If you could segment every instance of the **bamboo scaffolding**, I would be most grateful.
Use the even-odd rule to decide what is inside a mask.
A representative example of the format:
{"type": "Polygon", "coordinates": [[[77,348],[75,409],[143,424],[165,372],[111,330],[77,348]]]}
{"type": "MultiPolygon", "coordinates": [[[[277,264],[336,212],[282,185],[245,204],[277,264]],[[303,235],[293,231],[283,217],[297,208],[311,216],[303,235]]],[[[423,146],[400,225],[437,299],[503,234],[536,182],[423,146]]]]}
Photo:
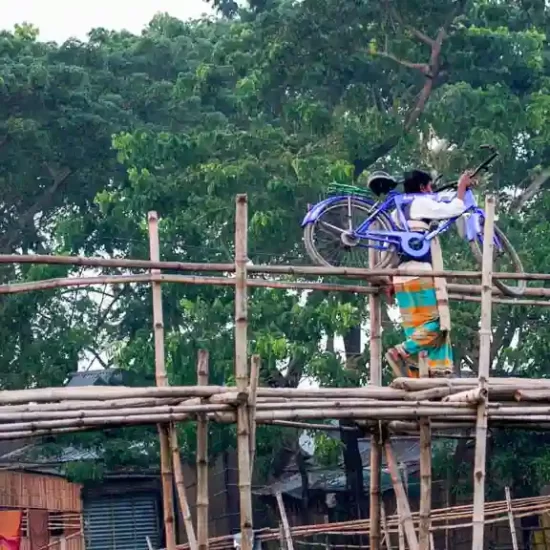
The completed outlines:
{"type": "MultiPolygon", "coordinates": [[[[550,281],[550,274],[492,273],[492,243],[494,199],[487,199],[484,258],[481,272],[445,271],[434,265],[433,277],[442,279],[481,279],[481,285],[447,283],[450,299],[481,303],[482,318],[479,378],[475,379],[396,379],[390,388],[381,387],[380,301],[379,290],[380,277],[416,274],[410,271],[338,268],[311,266],[247,265],[247,197],[241,194],[236,198],[235,262],[231,264],[216,263],[160,262],[157,215],[149,213],[151,261],[69,257],[1,255],[0,263],[29,263],[148,270],[152,273],[54,279],[27,283],[0,285],[0,294],[108,284],[152,284],[156,388],[51,388],[0,392],[0,440],[83,431],[105,427],[157,423],[159,430],[167,550],[175,548],[173,476],[191,549],[197,548],[185,492],[175,421],[197,421],[198,529],[200,547],[216,550],[217,539],[208,540],[207,422],[237,423],[242,549],[251,550],[252,530],[252,507],[251,484],[257,424],[273,424],[302,429],[335,429],[329,425],[305,423],[310,420],[350,418],[362,422],[363,428],[371,431],[371,518],[342,528],[347,533],[369,534],[373,549],[381,550],[379,469],[381,464],[381,421],[394,433],[420,433],[422,445],[421,460],[422,506],[418,515],[411,513],[388,439],[385,443],[386,454],[400,509],[399,517],[387,518],[388,534],[403,529],[411,550],[419,548],[414,528],[419,528],[420,549],[429,548],[430,533],[441,528],[442,511],[430,510],[431,476],[429,445],[437,430],[453,430],[476,426],[475,498],[473,507],[452,510],[450,530],[466,525],[474,527],[473,550],[482,549],[484,524],[509,518],[509,508],[485,503],[484,486],[487,425],[550,430],[550,380],[503,379],[489,378],[489,364],[492,302],[518,306],[548,306],[550,300],[510,299],[492,285],[493,279],[507,280],[550,281]],[[371,322],[371,385],[365,388],[331,389],[258,388],[259,358],[253,358],[249,379],[247,354],[247,286],[303,290],[308,289],[369,294],[371,322]],[[235,287],[235,388],[207,386],[207,379],[199,377],[198,386],[168,388],[164,358],[161,283],[207,284],[235,287]],[[295,277],[335,276],[370,280],[372,284],[336,284],[313,281],[267,280],[248,276],[264,274],[295,277]],[[186,275],[161,274],[160,270],[190,273],[186,275]],[[221,276],[202,276],[198,272],[220,272],[221,276]]],[[[517,517],[550,508],[550,501],[519,501],[513,506],[517,517]]],[[[550,288],[527,288],[524,296],[550,298],[550,288]]],[[[331,534],[336,528],[332,525],[317,530],[309,526],[310,531],[331,534]]],[[[303,528],[291,529],[293,537],[310,535],[303,528]]]]}
{"type": "Polygon", "coordinates": [[[474,489],[472,550],[483,550],[484,542],[485,480],[488,417],[487,412],[487,395],[481,396],[482,392],[486,392],[486,385],[489,377],[491,357],[492,319],[492,279],[493,271],[495,198],[490,194],[485,200],[485,217],[482,266],[482,294],[479,361],[479,396],[476,425],[476,440],[474,464],[474,489]]]}
{"type": "MultiPolygon", "coordinates": [[[[235,376],[238,391],[246,392],[249,386],[247,348],[247,252],[248,248],[247,239],[248,222],[247,213],[247,195],[238,195],[236,199],[235,246],[235,376]]],[[[251,482],[250,447],[249,415],[247,402],[243,402],[239,407],[237,413],[238,462],[239,468],[238,479],[240,502],[241,550],[252,550],[252,505],[251,482]]]]}
{"type": "MultiPolygon", "coordinates": [[[[208,473],[208,418],[206,414],[202,413],[197,416],[197,445],[196,458],[197,480],[196,514],[197,516],[197,541],[199,550],[208,550],[209,529],[209,496],[208,473]]],[[[207,350],[199,350],[197,366],[197,381],[199,385],[207,385],[209,373],[209,355],[207,350]]]]}
{"type": "MultiPolygon", "coordinates": [[[[166,543],[168,550],[174,550],[176,545],[176,539],[174,521],[173,478],[173,472],[170,455],[172,430],[169,425],[158,424],[160,448],[163,507],[166,543]]],[[[164,332],[161,287],[160,283],[152,283],[153,317],[153,326],[155,349],[155,374],[157,386],[168,386],[165,366],[164,345],[164,332]]],[[[158,217],[156,212],[149,212],[148,219],[150,250],[150,257],[153,262],[158,262],[160,257],[158,227],[158,217]]]]}

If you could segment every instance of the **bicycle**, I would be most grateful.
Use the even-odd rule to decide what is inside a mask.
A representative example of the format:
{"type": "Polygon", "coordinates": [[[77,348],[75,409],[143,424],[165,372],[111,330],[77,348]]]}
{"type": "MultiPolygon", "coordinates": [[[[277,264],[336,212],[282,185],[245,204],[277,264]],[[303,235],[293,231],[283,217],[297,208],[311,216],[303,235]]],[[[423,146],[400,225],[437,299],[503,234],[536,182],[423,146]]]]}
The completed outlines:
{"type": "MultiPolygon", "coordinates": [[[[335,252],[342,253],[348,258],[354,253],[364,254],[369,249],[377,249],[379,258],[373,269],[380,269],[390,266],[399,250],[414,258],[420,258],[430,250],[431,240],[447,231],[458,221],[459,235],[467,240],[475,260],[481,267],[485,213],[477,204],[474,193],[468,188],[464,196],[465,210],[460,216],[432,223],[428,231],[424,233],[409,229],[403,210],[417,195],[401,193],[394,190],[401,182],[386,174],[381,184],[371,189],[376,196],[387,195],[383,201],[374,201],[366,190],[356,186],[333,184],[332,191],[337,193],[319,202],[309,209],[300,226],[304,229],[304,242],[307,253],[316,264],[328,266],[346,266],[346,262],[334,261],[324,256],[316,243],[322,232],[337,238],[333,242],[335,252]],[[344,220],[341,228],[330,221],[335,214],[338,221],[344,220]],[[354,224],[353,220],[358,214],[361,222],[354,224]],[[392,214],[397,216],[398,226],[392,214]]],[[[508,256],[516,273],[524,273],[521,260],[504,232],[494,225],[494,254],[508,256]]],[[[526,282],[518,279],[513,287],[498,279],[494,279],[494,284],[506,295],[517,297],[524,295],[526,282]]],[[[477,176],[482,170],[486,170],[499,154],[490,146],[481,146],[492,150],[491,155],[474,170],[473,176],[477,176]]],[[[443,192],[456,188],[458,182],[453,182],[435,190],[436,200],[446,200],[443,192]]]]}

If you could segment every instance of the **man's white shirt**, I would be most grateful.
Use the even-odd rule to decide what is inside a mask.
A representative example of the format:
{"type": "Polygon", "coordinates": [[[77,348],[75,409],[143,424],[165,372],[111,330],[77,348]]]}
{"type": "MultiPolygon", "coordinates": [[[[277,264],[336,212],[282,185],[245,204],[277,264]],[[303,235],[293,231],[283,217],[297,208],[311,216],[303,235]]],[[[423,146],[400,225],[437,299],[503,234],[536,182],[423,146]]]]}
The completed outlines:
{"type": "MultiPolygon", "coordinates": [[[[421,194],[417,197],[415,197],[410,205],[409,216],[410,220],[443,220],[455,217],[460,215],[464,212],[465,208],[463,200],[457,197],[454,191],[441,193],[437,195],[421,194]]],[[[400,270],[431,271],[432,267],[431,263],[413,260],[402,263],[399,267],[400,270]]],[[[416,276],[397,276],[392,279],[394,284],[402,283],[419,278],[416,276]]]]}

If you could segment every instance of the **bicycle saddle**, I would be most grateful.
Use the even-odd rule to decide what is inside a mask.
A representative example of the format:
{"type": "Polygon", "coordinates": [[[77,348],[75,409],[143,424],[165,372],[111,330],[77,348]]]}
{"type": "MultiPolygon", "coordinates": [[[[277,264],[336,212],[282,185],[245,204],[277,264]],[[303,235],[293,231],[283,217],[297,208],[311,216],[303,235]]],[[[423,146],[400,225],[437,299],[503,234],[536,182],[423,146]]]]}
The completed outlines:
{"type": "Polygon", "coordinates": [[[393,190],[398,185],[398,181],[394,178],[385,172],[381,171],[376,171],[369,175],[367,182],[367,186],[374,195],[379,196],[383,194],[386,194],[393,190]]]}

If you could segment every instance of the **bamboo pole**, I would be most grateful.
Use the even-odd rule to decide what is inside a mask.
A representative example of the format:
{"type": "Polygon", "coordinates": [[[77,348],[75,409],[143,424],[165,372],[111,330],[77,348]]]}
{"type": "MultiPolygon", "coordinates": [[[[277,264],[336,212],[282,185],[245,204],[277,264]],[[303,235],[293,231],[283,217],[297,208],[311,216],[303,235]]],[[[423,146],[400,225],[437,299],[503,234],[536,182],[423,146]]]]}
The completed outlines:
{"type": "MultiPolygon", "coordinates": [[[[161,269],[173,271],[188,271],[192,272],[205,271],[210,272],[214,271],[232,273],[236,271],[235,265],[230,263],[200,263],[146,260],[101,258],[97,257],[93,258],[73,256],[29,255],[11,254],[13,255],[0,255],[0,264],[36,264],[67,265],[91,267],[104,267],[134,269],[161,269]]],[[[296,275],[337,276],[352,277],[362,279],[399,276],[424,276],[425,272],[421,270],[347,268],[343,267],[304,266],[288,265],[260,265],[249,266],[248,271],[252,273],[262,273],[296,275]]],[[[537,281],[550,281],[550,274],[530,273],[502,272],[493,274],[493,279],[537,281]]],[[[465,279],[482,278],[482,271],[434,270],[430,276],[448,278],[465,279]]]]}
{"type": "MultiPolygon", "coordinates": [[[[482,268],[482,294],[479,359],[479,368],[478,377],[480,390],[484,390],[489,379],[491,358],[492,316],[492,280],[493,270],[495,198],[491,195],[486,197],[485,209],[485,217],[482,268]]],[[[476,430],[476,440],[474,466],[473,536],[472,545],[472,550],[483,550],[484,542],[485,496],[485,478],[487,439],[487,397],[479,402],[477,411],[476,430]]]]}
{"type": "Polygon", "coordinates": [[[391,537],[388,527],[387,519],[385,509],[384,503],[381,501],[380,511],[382,527],[384,532],[384,539],[387,550],[393,550],[392,546],[391,537]]]}
{"type": "MultiPolygon", "coordinates": [[[[156,282],[203,285],[234,286],[235,280],[226,276],[213,277],[193,275],[155,274],[132,274],[128,275],[108,275],[92,277],[66,278],[57,278],[25,283],[9,283],[0,285],[0,294],[14,294],[74,287],[85,287],[101,285],[139,284],[156,282]]],[[[346,292],[362,294],[372,294],[378,292],[374,286],[313,282],[269,280],[249,278],[246,283],[251,287],[297,290],[317,290],[331,292],[346,292]]],[[[448,288],[453,290],[454,294],[449,294],[448,299],[455,301],[480,302],[480,285],[447,284],[448,288]]],[[[493,303],[522,307],[533,306],[550,307],[550,300],[515,299],[495,297],[493,303]]],[[[531,287],[524,290],[525,296],[542,297],[550,297],[550,289],[539,287],[535,288],[531,287]]],[[[503,295],[501,291],[495,287],[492,292],[497,296],[503,295]]]]}
{"type": "Polygon", "coordinates": [[[170,438],[172,457],[172,463],[174,467],[174,475],[177,494],[180,505],[182,519],[184,524],[189,545],[192,550],[197,548],[197,544],[193,524],[191,512],[188,503],[183,473],[176,429],[172,423],[170,431],[170,438]]]}
{"type": "MultiPolygon", "coordinates": [[[[208,418],[206,414],[199,414],[197,418],[197,446],[196,457],[197,479],[197,528],[198,550],[207,550],[209,547],[208,538],[209,540],[209,496],[208,473],[208,418]]],[[[197,366],[197,380],[198,384],[203,386],[208,385],[209,369],[209,355],[207,350],[199,350],[197,366]]]]}
{"type": "MultiPolygon", "coordinates": [[[[174,523],[173,472],[170,454],[170,426],[158,424],[160,448],[162,488],[166,544],[168,550],[175,550],[176,544],[176,539],[174,523]]],[[[157,386],[168,386],[165,366],[164,343],[164,330],[162,304],[161,287],[160,283],[152,283],[153,317],[153,323],[155,350],[155,373],[157,386]]],[[[159,261],[160,255],[158,228],[158,217],[156,212],[149,212],[148,221],[151,262],[159,261]]]]}
{"type": "MultiPolygon", "coordinates": [[[[52,290],[75,287],[85,287],[101,285],[141,284],[157,282],[162,283],[172,283],[202,285],[235,286],[235,279],[227,276],[207,277],[209,276],[162,274],[152,274],[105,275],[92,277],[84,277],[56,278],[24,283],[9,283],[0,285],[0,294],[17,294],[44,290],[52,290]]],[[[360,285],[295,281],[268,280],[251,278],[247,280],[248,286],[260,288],[271,288],[295,290],[313,290],[369,294],[377,291],[371,286],[360,285]]]]}
{"type": "MultiPolygon", "coordinates": [[[[371,437],[370,463],[370,550],[381,550],[381,490],[380,485],[381,479],[382,455],[381,432],[379,427],[371,437]]],[[[370,385],[375,386],[382,386],[381,349],[381,303],[379,294],[370,294],[369,299],[370,325],[370,385]]],[[[374,249],[369,249],[369,267],[373,268],[376,262],[377,255],[374,249]]]]}
{"type": "Polygon", "coordinates": [[[550,390],[543,389],[545,390],[517,390],[514,395],[516,401],[528,401],[535,402],[539,401],[550,402],[550,390]]]}
{"type": "Polygon", "coordinates": [[[278,490],[275,495],[278,506],[282,524],[283,530],[286,546],[286,550],[294,550],[291,532],[285,508],[283,499],[281,494],[278,490]]]}
{"type": "MultiPolygon", "coordinates": [[[[420,550],[430,550],[431,504],[432,481],[431,476],[432,463],[431,456],[431,430],[430,419],[424,416],[420,418],[419,422],[420,434],[420,499],[419,546],[420,550]]],[[[419,356],[419,369],[421,377],[429,377],[429,371],[426,353],[422,352],[419,356]]],[[[450,320],[448,325],[450,328],[450,320]]]]}
{"type": "Polygon", "coordinates": [[[488,390],[484,387],[478,387],[451,395],[448,396],[443,399],[443,402],[463,403],[478,404],[483,401],[487,399],[488,395],[488,390]]]}
{"type": "Polygon", "coordinates": [[[410,550],[419,550],[418,540],[416,534],[408,501],[399,472],[391,444],[388,438],[384,444],[386,455],[386,460],[392,481],[398,507],[400,519],[399,523],[402,527],[406,537],[410,550]]]}
{"type": "MultiPolygon", "coordinates": [[[[248,225],[247,196],[241,194],[236,197],[235,254],[235,375],[238,391],[246,392],[249,386],[248,373],[247,346],[247,269],[248,239],[247,235],[248,225]]],[[[252,550],[252,529],[253,523],[252,510],[249,419],[248,404],[245,402],[238,406],[237,415],[239,480],[241,540],[242,550],[252,550]]]]}
{"type": "Polygon", "coordinates": [[[259,355],[253,355],[251,359],[250,382],[249,395],[249,399],[248,403],[249,407],[250,443],[250,476],[252,481],[253,476],[255,459],[256,445],[256,428],[257,424],[256,419],[256,411],[257,391],[259,383],[260,370],[261,360],[259,355]]]}
{"type": "Polygon", "coordinates": [[[514,518],[510,490],[510,488],[506,485],[505,490],[507,509],[509,521],[512,544],[513,550],[518,550],[518,544],[516,531],[514,518]]]}

